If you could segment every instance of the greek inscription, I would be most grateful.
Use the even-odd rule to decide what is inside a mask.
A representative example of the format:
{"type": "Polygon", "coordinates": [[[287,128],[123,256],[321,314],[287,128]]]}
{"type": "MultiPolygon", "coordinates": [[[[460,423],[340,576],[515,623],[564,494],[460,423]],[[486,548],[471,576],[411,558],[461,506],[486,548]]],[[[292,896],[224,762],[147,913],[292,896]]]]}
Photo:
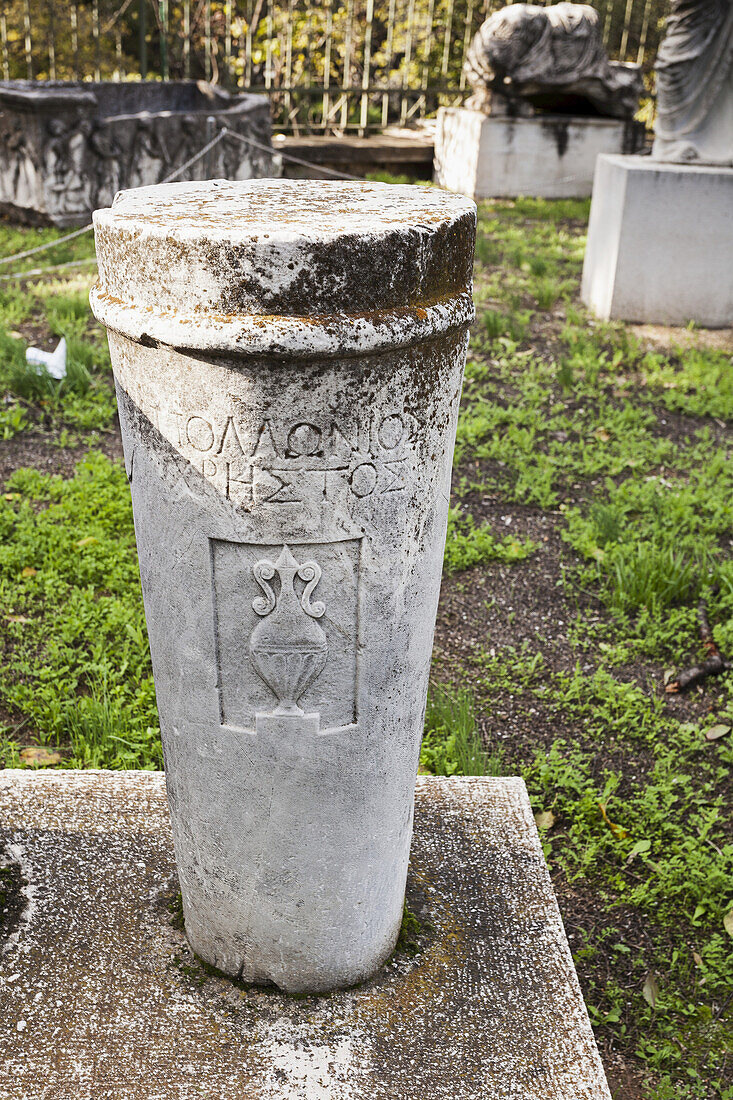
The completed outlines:
{"type": "Polygon", "coordinates": [[[329,428],[329,439],[331,448],[334,454],[339,455],[350,454],[359,450],[359,431],[358,426],[355,431],[348,434],[337,422],[332,422],[329,428]]]}
{"type": "Polygon", "coordinates": [[[376,486],[378,477],[376,467],[371,463],[361,463],[350,473],[349,482],[352,493],[359,498],[363,498],[372,494],[376,486]]]}
{"type": "Polygon", "coordinates": [[[213,427],[211,423],[203,417],[196,415],[190,415],[186,423],[186,438],[189,444],[196,450],[200,452],[207,452],[213,448],[215,439],[215,435],[213,427]]]}
{"type": "Polygon", "coordinates": [[[229,416],[227,419],[216,454],[221,456],[226,450],[228,457],[243,457],[245,453],[235,425],[233,417],[229,416]]]}
{"type": "MultiPolygon", "coordinates": [[[[171,410],[168,414],[175,428],[176,442],[178,446],[183,446],[184,442],[182,431],[182,423],[184,419],[184,414],[178,411],[171,410]]],[[[160,410],[158,410],[159,418],[158,428],[160,426],[160,410]]]]}
{"type": "Polygon", "coordinates": [[[399,446],[405,438],[406,430],[402,417],[398,414],[393,414],[383,418],[377,429],[377,435],[379,442],[384,449],[393,450],[399,446]]]}
{"type": "Polygon", "coordinates": [[[257,503],[263,504],[268,503],[302,503],[302,497],[298,494],[289,471],[257,470],[257,479],[254,483],[255,498],[257,503]],[[285,478],[280,474],[285,473],[285,478]]]}
{"type": "Polygon", "coordinates": [[[276,445],[271,422],[270,420],[265,420],[260,427],[257,436],[257,440],[252,453],[252,458],[279,458],[280,456],[276,445]]]}
{"type": "Polygon", "coordinates": [[[406,488],[405,476],[407,471],[407,465],[405,460],[393,461],[389,461],[385,460],[384,466],[388,476],[388,479],[381,489],[381,493],[395,492],[406,488]]]}
{"type": "Polygon", "coordinates": [[[305,422],[301,422],[292,427],[288,433],[286,455],[287,459],[293,457],[316,456],[321,457],[323,453],[320,449],[321,439],[321,430],[315,425],[305,422]]]}
{"type": "Polygon", "coordinates": [[[333,417],[282,421],[267,417],[253,423],[243,414],[218,417],[206,412],[159,409],[151,407],[162,432],[194,462],[204,477],[239,507],[294,506],[321,499],[333,502],[376,498],[408,489],[418,422],[412,414],[400,409],[348,421],[333,417]]]}
{"type": "Polygon", "coordinates": [[[249,502],[252,498],[252,484],[251,467],[247,466],[244,471],[235,468],[233,462],[225,461],[225,494],[228,499],[236,499],[242,502],[249,502]]]}

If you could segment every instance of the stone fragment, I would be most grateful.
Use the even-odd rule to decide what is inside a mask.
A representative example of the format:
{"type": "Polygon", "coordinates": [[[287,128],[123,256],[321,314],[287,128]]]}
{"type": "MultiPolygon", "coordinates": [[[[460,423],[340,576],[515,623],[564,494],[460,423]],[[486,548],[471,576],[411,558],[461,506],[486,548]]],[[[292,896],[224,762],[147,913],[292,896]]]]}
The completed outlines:
{"type": "Polygon", "coordinates": [[[598,12],[589,5],[561,2],[547,7],[523,3],[513,4],[490,15],[477,32],[467,52],[463,70],[475,94],[467,105],[488,114],[513,116],[541,111],[575,115],[598,115],[629,120],[638,108],[643,84],[640,65],[609,61],[603,44],[598,12]]]}
{"type": "Polygon", "coordinates": [[[590,6],[563,2],[546,7],[518,3],[491,14],[477,33],[466,56],[465,73],[475,93],[464,108],[442,108],[439,112],[435,148],[434,177],[444,188],[476,198],[528,196],[550,198],[590,196],[596,157],[601,154],[632,153],[644,147],[644,127],[632,119],[642,90],[641,67],[609,61],[602,43],[598,13],[590,6]]]}
{"type": "Polygon", "coordinates": [[[733,0],[673,0],[665,34],[657,59],[657,114],[652,158],[598,157],[582,286],[582,298],[600,317],[674,325],[696,324],[708,327],[733,326],[733,61],[733,0]]]}
{"type": "Polygon", "coordinates": [[[267,150],[271,143],[269,105],[266,97],[249,94],[232,95],[210,84],[188,81],[98,82],[0,81],[0,211],[33,224],[82,225],[90,221],[94,208],[110,204],[118,190],[160,182],[202,149],[224,126],[266,148],[251,147],[227,135],[212,150],[188,170],[187,179],[205,179],[220,175],[235,179],[273,175],[275,164],[267,150]]]}
{"type": "Polygon", "coordinates": [[[178,887],[163,774],[142,772],[48,772],[0,771],[0,844],[24,871],[26,906],[6,929],[0,967],[0,1096],[13,1100],[441,1100],[610,1100],[523,782],[519,779],[419,778],[417,783],[407,900],[419,926],[375,978],[353,990],[324,997],[292,997],[226,980],[201,964],[190,951],[177,914],[178,887]]]}
{"type": "Polygon", "coordinates": [[[733,0],[673,0],[655,66],[657,79],[657,109],[653,158],[665,162],[726,166],[733,166],[733,0]]]}
{"type": "Polygon", "coordinates": [[[111,209],[94,215],[100,279],[91,296],[94,313],[108,328],[135,520],[187,934],[198,954],[227,973],[297,991],[333,989],[367,979],[390,953],[400,928],[412,822],[411,812],[445,539],[452,453],[470,319],[475,206],[466,199],[419,187],[296,181],[213,182],[140,189],[120,195],[111,209]]]}

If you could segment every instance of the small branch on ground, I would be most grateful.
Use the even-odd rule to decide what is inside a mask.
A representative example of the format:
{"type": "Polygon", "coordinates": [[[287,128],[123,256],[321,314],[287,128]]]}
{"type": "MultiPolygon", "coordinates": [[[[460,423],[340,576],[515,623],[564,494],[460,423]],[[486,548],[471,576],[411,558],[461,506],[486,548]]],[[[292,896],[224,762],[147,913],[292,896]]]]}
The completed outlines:
{"type": "MultiPolygon", "coordinates": [[[[703,648],[708,656],[705,660],[683,671],[666,685],[665,692],[671,694],[678,693],[686,690],[710,676],[726,671],[733,670],[733,663],[725,658],[721,653],[714,639],[707,613],[707,606],[705,600],[701,599],[698,605],[698,616],[701,640],[703,648]]],[[[718,590],[716,586],[711,595],[715,596],[718,590]]]]}

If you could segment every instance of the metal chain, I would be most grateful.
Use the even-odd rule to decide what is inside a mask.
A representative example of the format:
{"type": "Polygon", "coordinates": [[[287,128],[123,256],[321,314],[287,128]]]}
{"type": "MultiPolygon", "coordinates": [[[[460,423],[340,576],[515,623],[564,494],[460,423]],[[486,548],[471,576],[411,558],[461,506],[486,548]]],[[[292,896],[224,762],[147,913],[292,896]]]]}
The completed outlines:
{"type": "Polygon", "coordinates": [[[54,240],[38,246],[8,257],[0,258],[0,264],[4,264],[23,259],[35,254],[46,250],[66,241],[73,239],[87,232],[93,227],[91,223],[82,228],[54,240]]]}
{"type": "Polygon", "coordinates": [[[224,136],[225,129],[223,129],[209,142],[201,150],[173,172],[163,179],[160,183],[164,184],[172,181],[189,167],[208,153],[224,136]]]}
{"type": "Polygon", "coordinates": [[[224,127],[220,132],[232,137],[241,142],[272,154],[274,152],[283,159],[299,165],[313,169],[340,179],[347,179],[359,182],[364,182],[363,177],[356,176],[345,172],[340,172],[294,156],[278,150],[224,127]]]}
{"type": "Polygon", "coordinates": [[[5,281],[23,279],[33,276],[44,274],[48,272],[96,263],[96,257],[89,257],[84,259],[66,262],[39,268],[27,270],[10,274],[0,275],[0,281],[5,281]]]}

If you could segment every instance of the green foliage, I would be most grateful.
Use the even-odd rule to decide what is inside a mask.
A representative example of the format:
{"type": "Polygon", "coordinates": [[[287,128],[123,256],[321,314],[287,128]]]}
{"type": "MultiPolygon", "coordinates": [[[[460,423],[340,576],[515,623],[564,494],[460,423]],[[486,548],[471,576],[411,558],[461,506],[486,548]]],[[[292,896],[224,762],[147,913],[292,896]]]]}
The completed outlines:
{"type": "Polygon", "coordinates": [[[490,728],[508,711],[530,724],[539,709],[544,730],[563,730],[541,747],[507,741],[503,770],[522,773],[542,822],[542,842],[557,881],[588,899],[595,918],[578,933],[574,950],[594,1028],[653,1074],[643,1095],[652,1099],[732,1096],[723,1054],[733,1038],[728,999],[733,966],[724,918],[730,910],[733,850],[725,830],[732,754],[730,734],[710,743],[703,734],[713,726],[733,726],[733,674],[707,681],[708,717],[684,724],[671,718],[664,704],[662,668],[653,669],[656,686],[618,679],[617,667],[660,658],[680,670],[700,652],[697,600],[704,597],[716,642],[724,653],[733,654],[733,469],[724,430],[733,413],[731,356],[695,343],[666,352],[652,350],[622,325],[598,323],[573,304],[581,269],[585,204],[521,201],[481,206],[475,280],[478,313],[467,370],[456,451],[462,500],[489,496],[494,501],[554,513],[558,531],[574,555],[558,579],[569,599],[592,596],[593,611],[578,612],[568,642],[598,667],[555,672],[540,653],[527,648],[480,652],[457,674],[475,690],[447,718],[427,716],[424,760],[460,771],[450,739],[463,714],[480,709],[490,728]]]}
{"type": "Polygon", "coordinates": [[[645,386],[654,396],[654,400],[669,409],[696,415],[707,415],[730,420],[733,416],[733,373],[730,368],[730,356],[722,351],[692,346],[686,349],[678,348],[672,357],[647,353],[641,359],[641,369],[645,386]]]}
{"type": "MultiPolygon", "coordinates": [[[[584,585],[597,581],[608,605],[621,612],[636,612],[645,608],[658,617],[664,610],[694,603],[704,589],[716,584],[723,592],[723,610],[732,613],[733,564],[728,551],[733,522],[733,469],[724,451],[710,445],[709,434],[700,432],[701,446],[693,451],[702,461],[684,474],[604,481],[603,501],[596,500],[587,508],[574,507],[566,512],[567,527],[562,536],[593,565],[580,571],[584,585]]],[[[679,459],[687,465],[688,453],[679,459]]]]}
{"type": "Polygon", "coordinates": [[[733,415],[733,379],[730,368],[730,354],[722,350],[691,344],[687,347],[675,346],[670,354],[650,350],[625,326],[587,319],[581,314],[568,308],[568,320],[560,336],[566,351],[566,362],[589,380],[599,378],[616,397],[625,397],[633,386],[635,401],[693,415],[731,419],[733,415]]]}
{"type": "MultiPolygon", "coordinates": [[[[7,438],[31,426],[56,433],[65,430],[83,434],[108,429],[115,410],[106,334],[92,319],[88,299],[91,275],[75,275],[61,282],[19,283],[11,281],[0,286],[0,367],[0,437],[7,438]],[[67,341],[67,375],[61,382],[53,379],[44,367],[27,364],[25,356],[27,345],[45,341],[45,346],[51,346],[63,336],[67,341]],[[33,334],[27,337],[17,331],[25,328],[33,334]]],[[[61,262],[68,256],[81,257],[93,254],[93,237],[89,234],[8,266],[14,271],[61,262]]],[[[8,256],[39,244],[53,241],[59,236],[59,230],[23,230],[10,226],[0,226],[0,255],[8,256]]]]}
{"type": "MultiPolygon", "coordinates": [[[[42,742],[70,746],[69,766],[156,768],[162,766],[153,683],[139,582],[128,486],[123,468],[94,453],[80,463],[74,477],[67,480],[29,470],[15,473],[0,504],[0,605],[4,610],[5,655],[0,680],[0,701],[9,711],[23,714],[42,742]]],[[[10,743],[13,731],[4,731],[10,743]]]]}
{"type": "MultiPolygon", "coordinates": [[[[460,90],[465,48],[491,8],[468,0],[398,0],[370,5],[367,0],[332,0],[324,5],[297,0],[231,5],[222,0],[186,7],[180,0],[170,0],[163,8],[151,3],[123,5],[113,12],[100,6],[100,33],[95,36],[92,4],[75,4],[73,25],[66,4],[55,8],[41,0],[5,0],[3,12],[7,34],[2,57],[10,78],[71,79],[124,79],[126,75],[171,78],[213,79],[225,86],[262,88],[268,74],[275,120],[287,125],[296,109],[300,127],[309,121],[320,123],[323,111],[311,89],[329,83],[332,122],[360,122],[362,86],[377,86],[367,100],[367,122],[381,124],[384,98],[388,101],[390,121],[399,121],[401,113],[395,90],[411,88],[413,104],[431,115],[440,101],[454,104],[460,90]],[[335,90],[345,86],[355,89],[348,108],[335,90]],[[432,90],[450,88],[448,95],[432,90]],[[145,44],[143,61],[140,38],[145,44]]],[[[663,0],[633,0],[625,5],[607,5],[597,0],[605,41],[612,57],[635,61],[642,55],[647,69],[655,56],[666,9],[663,0]]],[[[651,122],[652,106],[649,99],[643,105],[643,117],[651,122]]]]}
{"type": "Polygon", "coordinates": [[[16,434],[28,428],[29,422],[23,409],[17,405],[12,405],[9,407],[4,407],[0,406],[0,440],[7,440],[16,434]]]}
{"type": "Polygon", "coordinates": [[[559,278],[577,288],[582,258],[582,226],[587,204],[568,201],[558,204],[528,199],[483,205],[479,218],[479,245],[475,281],[479,315],[467,370],[456,451],[458,466],[471,470],[464,480],[471,491],[562,513],[561,535],[584,560],[574,579],[578,587],[598,593],[626,632],[626,646],[612,645],[619,659],[633,652],[660,655],[673,645],[693,651],[697,648],[697,626],[693,612],[697,600],[716,586],[716,635],[725,641],[731,633],[733,570],[730,560],[733,468],[716,435],[721,416],[733,417],[731,355],[693,345],[667,355],[647,349],[624,325],[599,323],[562,299],[548,329],[548,301],[542,302],[544,282],[559,278]],[[678,438],[667,430],[668,410],[710,418],[686,425],[678,438]],[[502,319],[515,317],[521,311],[526,335],[513,334],[502,319]],[[480,303],[489,304],[487,325],[480,303]]]}
{"type": "Polygon", "coordinates": [[[411,958],[415,957],[420,951],[419,937],[422,930],[420,922],[416,916],[411,912],[405,900],[403,911],[403,915],[395,951],[396,954],[404,954],[411,958]]]}
{"type": "MultiPolygon", "coordinates": [[[[89,231],[70,240],[65,240],[36,254],[0,266],[0,273],[3,277],[0,287],[0,314],[6,321],[10,322],[15,308],[15,321],[21,320],[28,296],[37,293],[41,295],[58,294],[59,286],[31,287],[27,284],[20,284],[4,277],[18,272],[75,261],[91,260],[95,257],[93,232],[89,231]]],[[[46,245],[68,236],[70,230],[61,228],[33,228],[2,222],[0,226],[0,258],[11,257],[42,245],[46,245]]]]}
{"type": "Polygon", "coordinates": [[[455,689],[434,683],[430,689],[426,711],[425,728],[420,757],[421,768],[434,775],[468,775],[481,776],[501,774],[502,754],[500,750],[489,756],[484,750],[476,725],[472,695],[465,689],[455,689]]]}
{"type": "Polygon", "coordinates": [[[545,842],[547,855],[571,881],[581,878],[593,886],[598,905],[607,911],[607,928],[598,941],[599,948],[619,950],[618,978],[606,983],[598,979],[586,993],[594,1023],[633,1043],[639,1056],[653,1068],[662,1069],[679,1059],[679,1042],[684,1043],[687,1084],[678,1096],[708,1096],[723,1068],[722,1053],[733,1037],[730,1019],[718,1012],[733,979],[733,961],[723,920],[729,908],[733,847],[725,838],[726,799],[723,790],[731,760],[730,748],[708,746],[697,726],[679,724],[664,717],[661,705],[632,685],[620,684],[604,672],[588,678],[577,673],[536,689],[538,696],[583,730],[583,742],[599,739],[607,753],[652,754],[644,773],[594,767],[595,749],[574,747],[561,739],[539,754],[524,774],[535,806],[552,809],[557,821],[545,842]],[[643,930],[630,947],[614,926],[614,911],[632,907],[643,930]],[[653,1006],[646,1002],[643,986],[648,973],[657,974],[658,1000],[653,1006]],[[625,1010],[632,991],[634,1014],[625,1010]],[[632,986],[622,973],[635,975],[632,986]]]}
{"type": "Polygon", "coordinates": [[[633,684],[620,682],[606,671],[551,673],[541,656],[527,647],[493,656],[481,652],[475,656],[477,700],[466,689],[445,687],[431,692],[421,764],[439,774],[463,773],[454,742],[475,737],[474,708],[490,714],[495,703],[523,699],[525,707],[541,706],[574,732],[509,764],[502,759],[490,774],[520,772],[526,780],[535,812],[550,815],[542,833],[543,847],[554,873],[590,893],[599,916],[594,935],[585,934],[575,951],[594,1027],[612,1034],[651,1068],[677,1081],[679,1097],[717,1097],[723,1081],[725,1051],[733,1038],[731,1016],[722,1011],[733,979],[733,956],[723,921],[731,906],[733,846],[726,836],[727,806],[726,788],[733,751],[727,742],[706,743],[700,724],[682,724],[666,716],[663,704],[633,684]],[[607,960],[600,970],[590,964],[601,951],[607,960]],[[649,1003],[648,975],[653,974],[654,1003],[649,1003]],[[636,914],[630,933],[628,912],[636,914]]]}
{"type": "Polygon", "coordinates": [[[509,563],[525,559],[534,551],[536,545],[530,540],[520,540],[510,535],[498,540],[487,525],[477,526],[473,517],[457,506],[452,506],[449,511],[447,536],[444,561],[444,568],[448,575],[488,561],[498,561],[509,563]]]}
{"type": "Polygon", "coordinates": [[[491,340],[495,340],[503,336],[507,337],[514,341],[520,341],[526,334],[526,326],[519,317],[506,314],[499,310],[489,309],[482,314],[481,321],[486,336],[491,340]]]}

